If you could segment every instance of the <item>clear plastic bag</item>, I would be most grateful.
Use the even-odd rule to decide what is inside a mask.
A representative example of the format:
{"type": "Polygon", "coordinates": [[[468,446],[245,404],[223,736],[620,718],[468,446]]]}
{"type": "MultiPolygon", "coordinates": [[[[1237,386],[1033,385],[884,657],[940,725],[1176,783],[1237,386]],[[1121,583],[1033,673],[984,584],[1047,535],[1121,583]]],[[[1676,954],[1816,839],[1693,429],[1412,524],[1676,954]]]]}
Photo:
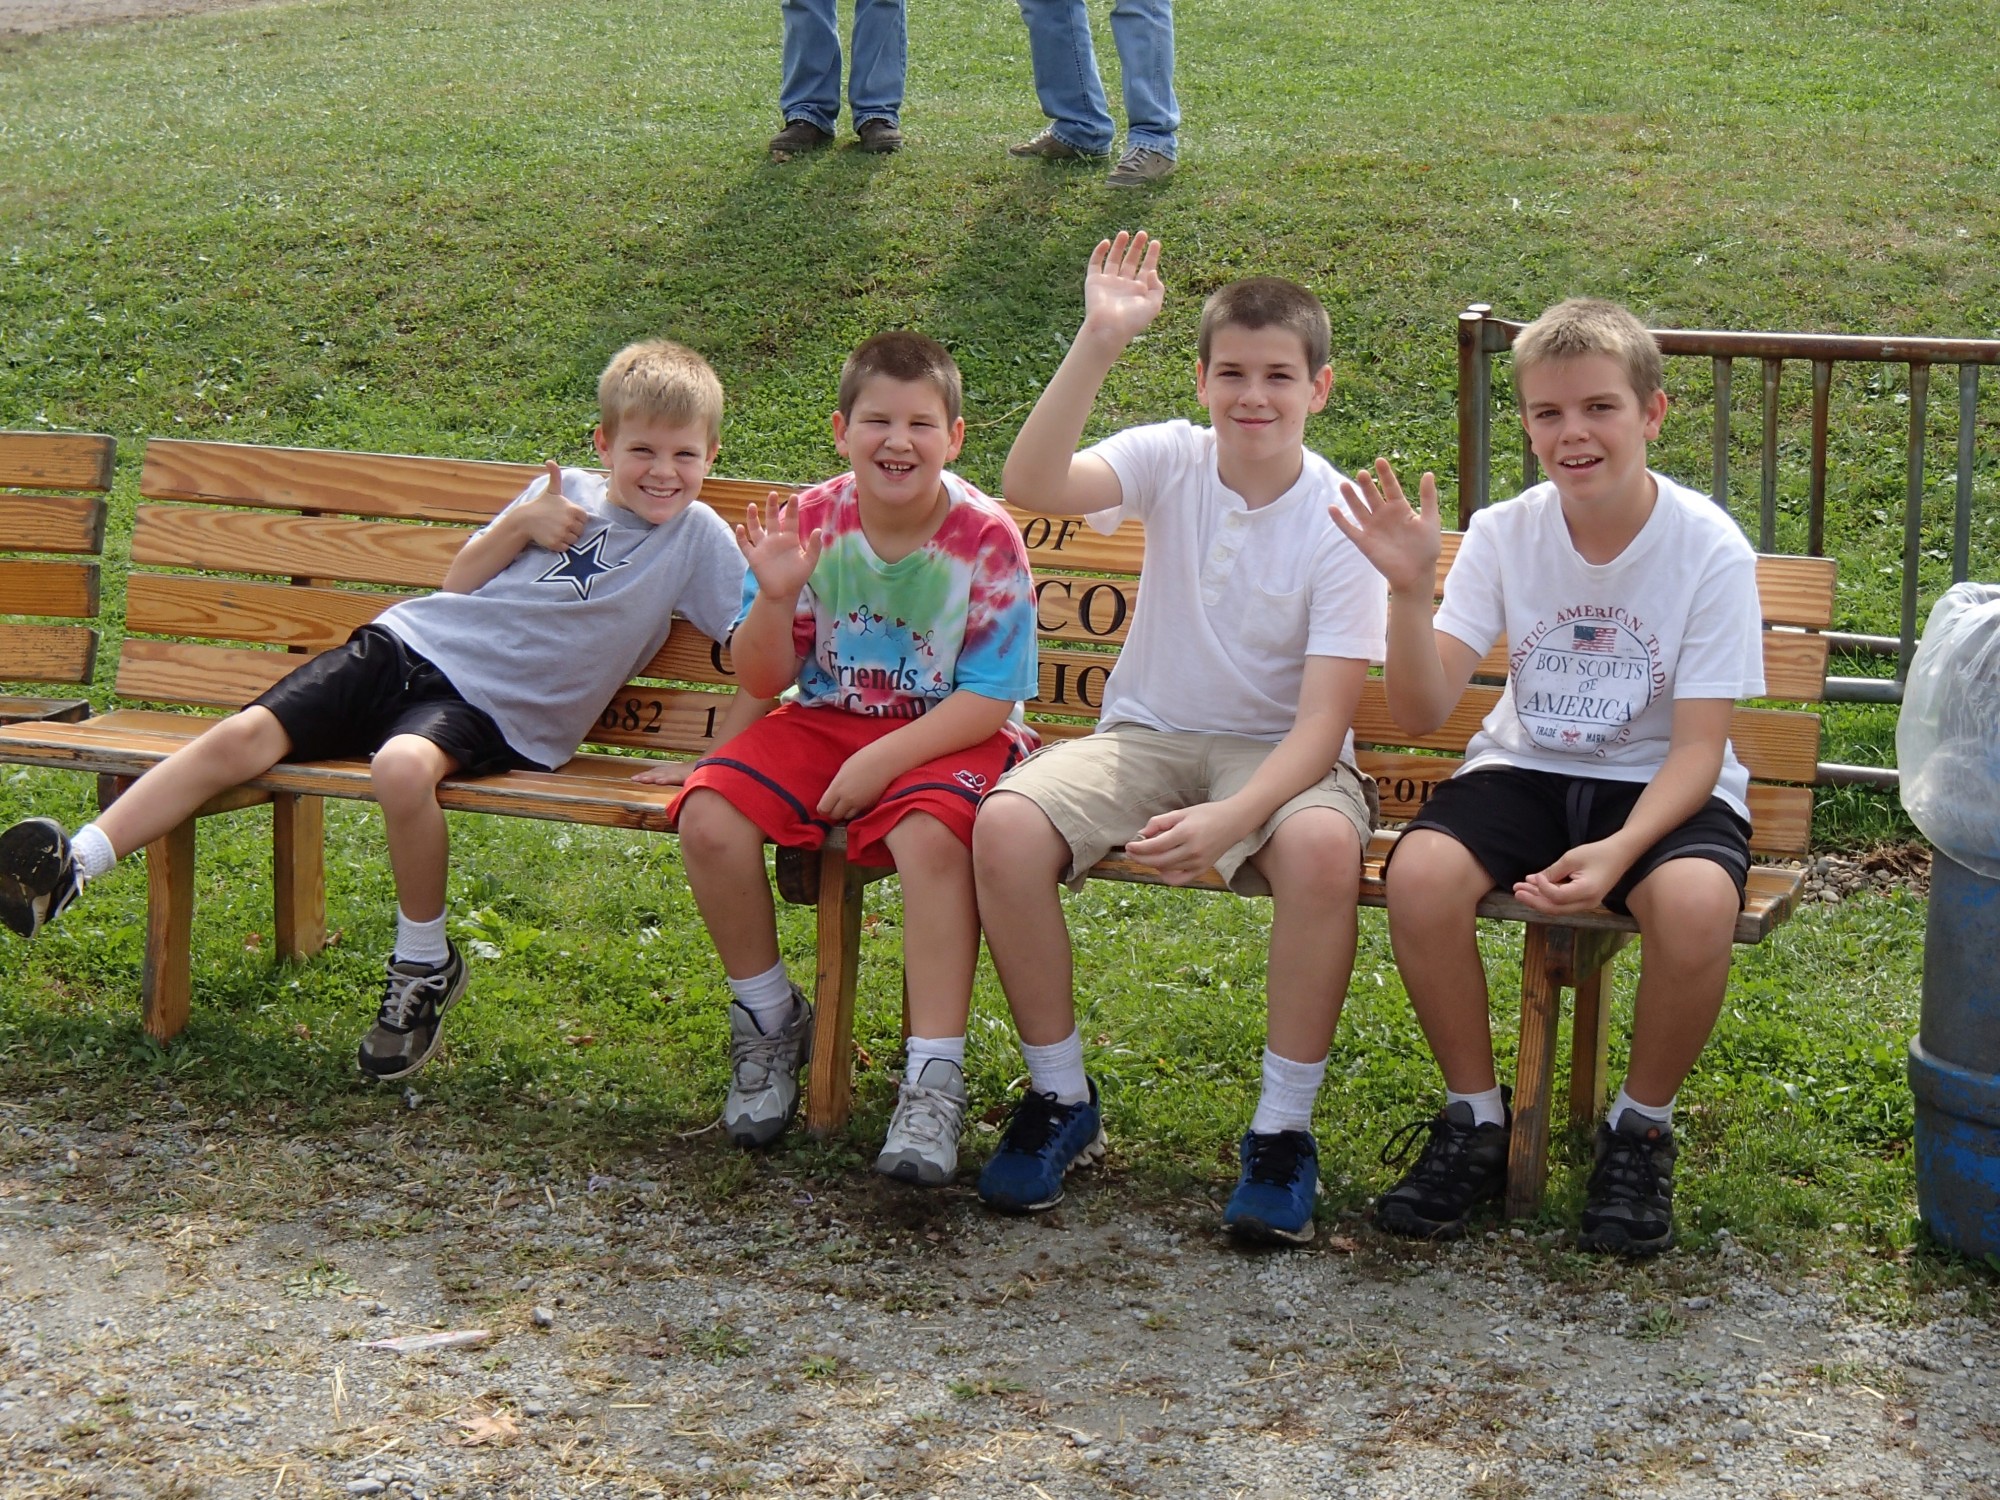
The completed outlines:
{"type": "Polygon", "coordinates": [[[1907,680],[1896,736],[1901,801],[1924,836],[1960,864],[1990,878],[2000,878],[2000,586],[1965,581],[1950,588],[1932,609],[1907,680]]]}

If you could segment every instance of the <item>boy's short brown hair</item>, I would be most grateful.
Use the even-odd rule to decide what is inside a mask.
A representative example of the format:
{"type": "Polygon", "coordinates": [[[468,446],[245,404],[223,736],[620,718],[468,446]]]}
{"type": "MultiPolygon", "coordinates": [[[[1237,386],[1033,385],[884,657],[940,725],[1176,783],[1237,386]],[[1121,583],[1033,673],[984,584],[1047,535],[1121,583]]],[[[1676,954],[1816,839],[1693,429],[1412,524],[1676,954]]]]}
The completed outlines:
{"type": "Polygon", "coordinates": [[[719,440],[724,397],[721,384],[713,368],[699,354],[673,341],[658,339],[629,344],[614,355],[599,379],[598,394],[600,421],[607,432],[614,432],[625,419],[657,419],[668,423],[705,426],[711,445],[719,440]]]}
{"type": "Polygon", "coordinates": [[[850,418],[862,386],[870,379],[883,377],[906,382],[924,382],[933,386],[944,403],[947,424],[960,419],[963,403],[963,383],[961,373],[949,351],[934,339],[909,331],[891,331],[868,338],[849,355],[843,366],[838,384],[837,407],[843,419],[850,418]]]}
{"type": "Polygon", "coordinates": [[[1596,298],[1570,298],[1545,311],[1519,332],[1513,346],[1518,405],[1519,375],[1539,364],[1591,355],[1609,356],[1621,365],[1641,404],[1663,389],[1662,355],[1652,334],[1636,316],[1620,304],[1596,298]]]}
{"type": "Polygon", "coordinates": [[[1198,331],[1198,357],[1206,369],[1215,332],[1228,326],[1254,330],[1277,326],[1298,335],[1305,353],[1309,376],[1314,376],[1329,363],[1331,342],[1330,320],[1322,303],[1311,291],[1293,281],[1276,277],[1255,277],[1228,283],[1210,294],[1203,304],[1198,331]]]}

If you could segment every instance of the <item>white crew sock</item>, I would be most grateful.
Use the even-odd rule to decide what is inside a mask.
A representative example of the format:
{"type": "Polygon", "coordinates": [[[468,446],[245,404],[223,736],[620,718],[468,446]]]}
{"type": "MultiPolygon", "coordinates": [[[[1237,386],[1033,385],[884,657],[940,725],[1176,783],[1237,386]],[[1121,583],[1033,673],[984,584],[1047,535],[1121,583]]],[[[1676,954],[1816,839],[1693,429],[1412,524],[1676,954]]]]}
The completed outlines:
{"type": "Polygon", "coordinates": [[[117,865],[118,856],[108,839],[93,821],[79,829],[70,839],[70,849],[80,883],[85,883],[106,873],[117,865]]]}
{"type": "Polygon", "coordinates": [[[908,1037],[906,1044],[906,1080],[913,1084],[919,1082],[924,1065],[934,1059],[947,1061],[958,1067],[962,1075],[966,1049],[966,1036],[962,1034],[956,1036],[940,1038],[908,1037]]]}
{"type": "Polygon", "coordinates": [[[1606,1118],[1614,1131],[1627,1110],[1636,1112],[1643,1120],[1666,1129],[1672,1128],[1675,1100],[1670,1098],[1666,1104],[1658,1106],[1642,1104],[1631,1097],[1622,1085],[1606,1118]]]}
{"type": "Polygon", "coordinates": [[[446,930],[446,915],[442,910],[434,920],[420,922],[409,918],[399,907],[397,915],[397,933],[393,957],[398,961],[436,965],[444,963],[450,957],[446,930]]]}
{"type": "Polygon", "coordinates": [[[1266,1047],[1263,1054],[1261,1095],[1249,1130],[1257,1134],[1274,1134],[1284,1131],[1309,1131],[1313,1109],[1327,1066],[1326,1056],[1311,1064],[1282,1057],[1266,1047]]]}
{"type": "Polygon", "coordinates": [[[1447,1107],[1455,1103],[1464,1102],[1472,1109],[1474,1126],[1487,1125],[1505,1126],[1506,1116],[1501,1087],[1497,1084],[1490,1090],[1466,1094],[1454,1092],[1448,1088],[1446,1093],[1447,1107]]]}
{"type": "Polygon", "coordinates": [[[761,1032],[768,1035],[789,1023],[797,1013],[793,995],[793,988],[784,964],[780,961],[769,970],[746,979],[728,978],[728,983],[737,1004],[750,1014],[761,1032]]]}
{"type": "Polygon", "coordinates": [[[1036,1092],[1053,1095],[1060,1104],[1084,1103],[1089,1097],[1089,1087],[1084,1068],[1080,1031],[1074,1030],[1065,1040],[1048,1046],[1022,1045],[1022,1052],[1029,1071],[1031,1086],[1036,1092]]]}

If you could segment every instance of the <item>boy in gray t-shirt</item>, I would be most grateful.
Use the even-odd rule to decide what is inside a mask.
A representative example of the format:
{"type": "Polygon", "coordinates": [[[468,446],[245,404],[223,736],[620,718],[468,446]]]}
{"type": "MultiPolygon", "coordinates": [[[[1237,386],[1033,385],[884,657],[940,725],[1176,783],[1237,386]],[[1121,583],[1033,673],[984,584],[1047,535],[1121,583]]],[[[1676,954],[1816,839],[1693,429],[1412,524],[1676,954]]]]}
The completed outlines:
{"type": "MultiPolygon", "coordinates": [[[[718,449],[723,390],[708,363],[680,345],[655,340],[620,350],[600,378],[595,448],[609,475],[561,469],[554,463],[458,552],[438,592],[394,605],[335,650],[316,655],[252,703],[153,767],[99,817],[71,837],[51,818],[29,818],[0,834],[0,920],[27,938],[64,909],[89,880],[178,825],[215,794],[262,774],[277,762],[370,756],[374,795],[381,805],[398,899],[397,937],[376,1022],[359,1046],[359,1066],[379,1080],[402,1078],[426,1063],[438,1047],[442,1016],[466,992],[467,966],[446,935],[447,828],[436,794],[445,776],[556,768],[571,757],[612,694],[661,649],[676,609],[717,640],[727,635],[741,595],[745,566],[731,529],[696,497],[718,449]]],[[[722,740],[767,705],[741,697],[717,728],[722,740]]],[[[672,779],[656,767],[646,780],[672,779]]]]}

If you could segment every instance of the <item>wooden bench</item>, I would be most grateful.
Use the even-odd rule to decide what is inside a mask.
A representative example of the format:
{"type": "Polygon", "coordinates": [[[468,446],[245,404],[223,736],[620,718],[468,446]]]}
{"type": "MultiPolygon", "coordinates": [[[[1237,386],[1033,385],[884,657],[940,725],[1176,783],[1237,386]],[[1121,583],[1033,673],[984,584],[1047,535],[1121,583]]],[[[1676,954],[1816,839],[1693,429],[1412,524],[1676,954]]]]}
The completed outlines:
{"type": "MultiPolygon", "coordinates": [[[[1545,1182],[1561,990],[1575,990],[1569,1117],[1587,1124],[1605,1107],[1608,1016],[1602,983],[1610,958],[1637,933],[1633,921],[1603,910],[1552,923],[1496,889],[1479,906],[1481,916],[1523,924],[1523,988],[1507,1210],[1515,1217],[1534,1212],[1545,1182]]],[[[1088,733],[1135,605],[1143,538],[1133,522],[1106,538],[1074,519],[1028,517],[1022,525],[1036,575],[1040,633],[1040,691],[1028,714],[1046,740],[1088,733]]],[[[890,872],[849,866],[838,847],[818,855],[779,851],[780,890],[791,900],[820,904],[821,971],[841,981],[821,986],[808,1124],[823,1134],[847,1120],[852,1011],[833,1007],[853,995],[863,885],[890,872]]],[[[1428,737],[1407,736],[1390,716],[1379,676],[1368,679],[1354,724],[1359,767],[1376,780],[1384,823],[1401,822],[1417,812],[1435,785],[1456,771],[1469,738],[1500,695],[1507,653],[1503,641],[1481,663],[1474,683],[1445,725],[1428,737]]],[[[1808,851],[1820,724],[1816,711],[1743,706],[1731,725],[1736,752],[1751,774],[1752,848],[1760,858],[1797,859],[1808,851]]],[[[1758,566],[1768,694],[1773,698],[1816,703],[1824,688],[1835,566],[1826,559],[1760,555],[1758,566]]],[[[1759,865],[1751,871],[1746,906],[1734,932],[1737,943],[1759,943],[1791,914],[1804,876],[1801,869],[1759,865]]],[[[1383,864],[1398,834],[1385,828],[1366,852],[1361,904],[1384,906],[1383,864]]],[[[1158,885],[1155,873],[1118,852],[1093,867],[1090,877],[1158,885]]],[[[1440,589],[1461,537],[1448,533],[1437,579],[1440,589]]],[[[1195,889],[1228,890],[1212,872],[1195,889]]]]}
{"type": "Polygon", "coordinates": [[[79,720],[89,715],[90,703],[78,695],[92,683],[99,640],[100,561],[106,528],[106,495],[113,481],[116,442],[108,436],[49,432],[0,432],[0,645],[0,682],[67,689],[61,696],[0,694],[0,724],[32,720],[79,720]]]}

